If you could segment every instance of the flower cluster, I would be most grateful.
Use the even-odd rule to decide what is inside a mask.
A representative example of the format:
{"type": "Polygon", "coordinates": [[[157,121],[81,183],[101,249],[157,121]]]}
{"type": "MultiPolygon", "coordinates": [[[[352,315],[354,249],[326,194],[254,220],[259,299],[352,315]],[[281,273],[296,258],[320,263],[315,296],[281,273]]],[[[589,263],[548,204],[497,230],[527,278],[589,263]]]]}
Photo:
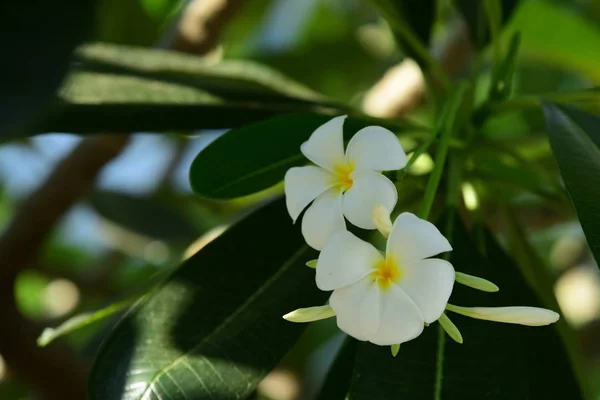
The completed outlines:
{"type": "Polygon", "coordinates": [[[448,261],[432,257],[452,250],[450,243],[433,224],[407,212],[400,214],[392,224],[390,214],[397,202],[396,186],[380,172],[398,170],[407,165],[407,157],[397,137],[389,130],[376,126],[369,126],[357,132],[352,138],[344,151],[343,124],[346,116],[334,118],[318,128],[301,147],[301,151],[314,165],[291,168],[285,176],[285,192],[288,211],[294,223],[305,208],[301,230],[307,244],[321,252],[316,262],[306,263],[316,268],[316,284],[319,289],[332,292],[328,305],[299,309],[285,315],[285,319],[294,322],[308,322],[336,316],[338,328],[357,339],[380,345],[391,345],[393,354],[397,352],[399,344],[412,340],[420,335],[426,325],[438,321],[453,339],[462,344],[462,335],[445,314],[446,310],[479,319],[534,326],[546,325],[558,321],[559,315],[553,311],[531,307],[459,307],[448,303],[455,282],[480,290],[491,292],[497,291],[498,287],[487,280],[458,272],[448,261]],[[361,229],[376,229],[387,238],[385,254],[346,230],[346,220],[361,229]]]}

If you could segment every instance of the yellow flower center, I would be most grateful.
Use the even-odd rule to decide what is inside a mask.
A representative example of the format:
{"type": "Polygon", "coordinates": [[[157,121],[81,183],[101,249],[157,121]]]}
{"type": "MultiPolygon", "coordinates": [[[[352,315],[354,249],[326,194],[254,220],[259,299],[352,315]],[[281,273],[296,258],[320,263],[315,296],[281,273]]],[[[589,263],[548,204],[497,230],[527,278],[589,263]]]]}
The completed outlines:
{"type": "Polygon", "coordinates": [[[354,171],[354,166],[350,163],[339,163],[334,169],[336,176],[336,186],[338,186],[345,191],[351,188],[353,184],[353,179],[351,175],[354,171]]]}
{"type": "Polygon", "coordinates": [[[402,271],[398,264],[394,259],[389,258],[379,262],[375,267],[375,271],[372,273],[373,281],[377,283],[381,289],[385,289],[389,288],[392,283],[399,281],[402,277],[402,271]]]}

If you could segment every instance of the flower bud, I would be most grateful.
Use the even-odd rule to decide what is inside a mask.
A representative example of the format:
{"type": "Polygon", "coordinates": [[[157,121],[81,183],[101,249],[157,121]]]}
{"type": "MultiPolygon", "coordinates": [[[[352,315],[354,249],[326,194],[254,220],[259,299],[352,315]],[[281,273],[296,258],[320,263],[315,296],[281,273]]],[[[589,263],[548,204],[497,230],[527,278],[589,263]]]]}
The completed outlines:
{"type": "Polygon", "coordinates": [[[446,308],[448,310],[465,316],[477,319],[530,326],[542,326],[551,324],[556,322],[561,316],[557,313],[547,309],[532,307],[521,306],[501,307],[495,307],[491,308],[485,307],[462,307],[448,304],[446,308]]]}
{"type": "Polygon", "coordinates": [[[472,288],[486,292],[496,292],[499,290],[498,286],[491,282],[482,278],[458,272],[455,272],[455,280],[456,282],[472,288]]]}
{"type": "Polygon", "coordinates": [[[309,322],[320,320],[328,318],[335,316],[335,312],[333,310],[328,304],[324,306],[320,306],[304,308],[301,308],[291,312],[282,317],[288,321],[300,323],[309,322]]]}
{"type": "Polygon", "coordinates": [[[372,215],[373,222],[377,229],[384,237],[388,237],[392,229],[393,225],[390,216],[390,212],[383,204],[378,204],[373,208],[372,215]]]}

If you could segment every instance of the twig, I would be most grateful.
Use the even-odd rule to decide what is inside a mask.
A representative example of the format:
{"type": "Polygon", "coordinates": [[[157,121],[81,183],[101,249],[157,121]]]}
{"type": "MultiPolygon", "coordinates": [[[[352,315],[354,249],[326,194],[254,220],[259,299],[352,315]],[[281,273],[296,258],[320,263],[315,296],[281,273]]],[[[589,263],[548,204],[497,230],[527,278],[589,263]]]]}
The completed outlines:
{"type": "Polygon", "coordinates": [[[243,0],[197,0],[189,3],[186,8],[180,20],[176,25],[176,29],[173,40],[170,45],[172,49],[187,53],[203,55],[215,48],[221,35],[222,28],[237,12],[245,4],[243,0]]]}
{"type": "MultiPolygon", "coordinates": [[[[58,165],[44,184],[23,203],[0,239],[0,316],[2,323],[0,334],[0,352],[12,371],[27,382],[47,400],[86,399],[86,370],[67,347],[58,342],[42,350],[35,345],[40,331],[19,313],[14,297],[14,283],[18,273],[34,262],[46,239],[61,218],[92,186],[101,169],[124,149],[131,135],[100,135],[85,139],[58,165]]],[[[214,47],[225,23],[231,18],[242,2],[238,0],[218,0],[214,1],[196,0],[188,5],[180,22],[182,26],[172,45],[173,49],[201,55],[214,47]],[[212,9],[207,9],[208,2],[214,5],[212,9]],[[197,29],[193,29],[193,24],[197,24],[197,29]]]]}
{"type": "Polygon", "coordinates": [[[44,184],[22,204],[0,240],[0,258],[2,265],[0,272],[0,316],[3,322],[3,327],[0,331],[0,352],[9,366],[49,400],[76,399],[86,399],[86,371],[64,346],[54,346],[41,350],[35,344],[40,331],[20,314],[15,303],[13,286],[19,272],[34,262],[46,238],[63,215],[89,190],[102,167],[121,152],[129,140],[127,136],[98,136],[86,139],[66,158],[59,164],[44,184]]]}

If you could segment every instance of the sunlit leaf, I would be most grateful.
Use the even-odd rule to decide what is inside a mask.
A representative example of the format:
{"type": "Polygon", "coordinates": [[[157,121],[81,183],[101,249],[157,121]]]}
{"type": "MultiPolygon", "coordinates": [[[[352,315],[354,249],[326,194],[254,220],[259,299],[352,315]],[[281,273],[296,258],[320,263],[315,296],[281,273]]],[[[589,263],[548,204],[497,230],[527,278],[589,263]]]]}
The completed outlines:
{"type": "Polygon", "coordinates": [[[314,102],[327,102],[326,98],[274,70],[262,65],[247,61],[230,61],[212,62],[196,56],[163,50],[111,45],[98,43],[87,45],[77,50],[76,58],[83,63],[82,67],[86,69],[132,75],[136,75],[199,88],[220,97],[232,100],[278,100],[314,102]]]}
{"type": "Polygon", "coordinates": [[[270,371],[295,343],[305,326],[284,321],[281,316],[293,309],[324,303],[328,295],[314,286],[314,271],[304,266],[305,262],[315,258],[316,252],[307,247],[298,229],[290,223],[283,200],[279,200],[261,209],[231,228],[184,263],[164,284],[152,293],[118,325],[100,351],[90,379],[89,394],[91,400],[120,400],[199,399],[244,399],[250,395],[265,375],[270,371]]]}
{"type": "Polygon", "coordinates": [[[38,346],[44,347],[59,338],[94,323],[105,319],[125,310],[127,308],[134,304],[142,296],[134,296],[134,297],[126,299],[108,306],[96,311],[83,313],[70,318],[57,327],[44,329],[37,341],[38,346]]]}
{"type": "Polygon", "coordinates": [[[330,113],[329,109],[322,109],[306,103],[264,103],[245,101],[229,102],[211,93],[196,87],[137,76],[130,76],[108,73],[86,72],[75,72],[69,78],[59,93],[61,100],[44,120],[28,131],[23,132],[24,135],[49,132],[98,133],[119,133],[135,131],[148,131],[218,129],[231,128],[258,121],[277,115],[296,111],[313,110],[320,113],[330,113]]]}
{"type": "Polygon", "coordinates": [[[521,33],[521,56],[533,60],[569,71],[581,74],[596,84],[600,83],[600,54],[597,50],[600,46],[600,28],[574,7],[570,7],[567,2],[533,0],[525,1],[515,14],[508,30],[511,33],[518,31],[521,33]]]}

